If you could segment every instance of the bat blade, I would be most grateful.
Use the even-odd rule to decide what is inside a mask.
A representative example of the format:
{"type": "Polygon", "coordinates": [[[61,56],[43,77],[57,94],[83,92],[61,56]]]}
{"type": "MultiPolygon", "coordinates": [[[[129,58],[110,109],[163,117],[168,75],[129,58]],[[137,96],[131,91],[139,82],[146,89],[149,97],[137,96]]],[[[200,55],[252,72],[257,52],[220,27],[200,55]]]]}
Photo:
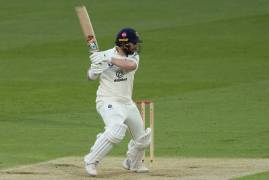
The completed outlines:
{"type": "Polygon", "coordinates": [[[86,8],[85,6],[79,6],[75,8],[77,15],[78,16],[81,27],[86,40],[89,47],[89,52],[91,53],[99,51],[99,47],[97,41],[91,21],[86,8]]]}

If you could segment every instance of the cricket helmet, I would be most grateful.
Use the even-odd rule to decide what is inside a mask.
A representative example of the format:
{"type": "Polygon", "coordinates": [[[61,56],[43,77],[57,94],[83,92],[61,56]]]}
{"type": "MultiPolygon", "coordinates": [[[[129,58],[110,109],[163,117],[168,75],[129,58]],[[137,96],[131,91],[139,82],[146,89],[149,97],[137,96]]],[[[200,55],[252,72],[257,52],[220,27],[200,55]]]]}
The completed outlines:
{"type": "Polygon", "coordinates": [[[123,46],[124,44],[128,44],[130,42],[134,44],[136,44],[142,42],[140,39],[138,34],[137,31],[131,28],[122,28],[124,29],[120,30],[116,37],[115,44],[118,46],[123,46]]]}

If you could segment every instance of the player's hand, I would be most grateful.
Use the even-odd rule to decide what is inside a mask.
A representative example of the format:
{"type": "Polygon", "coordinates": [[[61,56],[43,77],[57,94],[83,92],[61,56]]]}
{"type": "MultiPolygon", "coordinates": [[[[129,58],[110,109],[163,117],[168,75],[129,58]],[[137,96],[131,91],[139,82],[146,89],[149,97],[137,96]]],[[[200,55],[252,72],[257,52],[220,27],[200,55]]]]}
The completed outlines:
{"type": "Polygon", "coordinates": [[[103,62],[103,63],[96,64],[92,63],[90,68],[93,73],[96,74],[100,74],[105,71],[108,67],[108,64],[103,62]]]}
{"type": "Polygon", "coordinates": [[[90,54],[90,59],[93,64],[98,64],[104,62],[110,63],[111,62],[111,58],[107,56],[104,52],[97,52],[93,53],[91,56],[90,54]]]}

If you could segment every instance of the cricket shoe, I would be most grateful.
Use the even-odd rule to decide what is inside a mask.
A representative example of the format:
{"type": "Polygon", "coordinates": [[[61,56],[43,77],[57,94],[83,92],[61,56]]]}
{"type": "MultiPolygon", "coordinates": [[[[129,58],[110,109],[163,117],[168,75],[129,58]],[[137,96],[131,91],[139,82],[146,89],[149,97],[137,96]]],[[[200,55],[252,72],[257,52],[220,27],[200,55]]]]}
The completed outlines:
{"type": "Polygon", "coordinates": [[[145,163],[141,163],[141,164],[139,167],[135,168],[131,168],[131,160],[127,159],[125,159],[122,164],[124,169],[132,171],[132,172],[143,173],[149,172],[149,169],[143,164],[145,163]]]}
{"type": "Polygon", "coordinates": [[[89,163],[91,164],[85,163],[85,168],[88,174],[93,177],[97,176],[97,170],[96,170],[98,162],[94,163],[89,163]]]}

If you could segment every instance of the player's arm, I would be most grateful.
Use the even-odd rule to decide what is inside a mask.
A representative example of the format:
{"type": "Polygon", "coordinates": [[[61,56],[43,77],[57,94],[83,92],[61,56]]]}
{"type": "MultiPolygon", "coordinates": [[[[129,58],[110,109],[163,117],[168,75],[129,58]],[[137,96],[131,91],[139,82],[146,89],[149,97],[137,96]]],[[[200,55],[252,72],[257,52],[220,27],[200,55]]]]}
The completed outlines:
{"type": "Polygon", "coordinates": [[[104,62],[113,64],[113,65],[117,66],[123,70],[126,71],[131,71],[136,69],[137,68],[137,64],[135,59],[127,57],[121,56],[117,56],[111,57],[107,56],[104,52],[94,52],[90,57],[92,63],[95,64],[104,63],[104,62]]]}
{"type": "Polygon", "coordinates": [[[88,80],[96,80],[99,76],[99,74],[94,73],[89,67],[88,73],[87,71],[87,76],[88,80]]]}
{"type": "Polygon", "coordinates": [[[103,72],[108,68],[108,64],[107,63],[103,63],[93,64],[93,62],[90,66],[90,67],[87,73],[87,76],[89,80],[94,80],[98,78],[102,72],[103,72]]]}
{"type": "Polygon", "coordinates": [[[132,59],[125,57],[112,57],[110,63],[116,66],[125,71],[132,71],[136,69],[137,67],[137,63],[132,60],[132,59]]]}

